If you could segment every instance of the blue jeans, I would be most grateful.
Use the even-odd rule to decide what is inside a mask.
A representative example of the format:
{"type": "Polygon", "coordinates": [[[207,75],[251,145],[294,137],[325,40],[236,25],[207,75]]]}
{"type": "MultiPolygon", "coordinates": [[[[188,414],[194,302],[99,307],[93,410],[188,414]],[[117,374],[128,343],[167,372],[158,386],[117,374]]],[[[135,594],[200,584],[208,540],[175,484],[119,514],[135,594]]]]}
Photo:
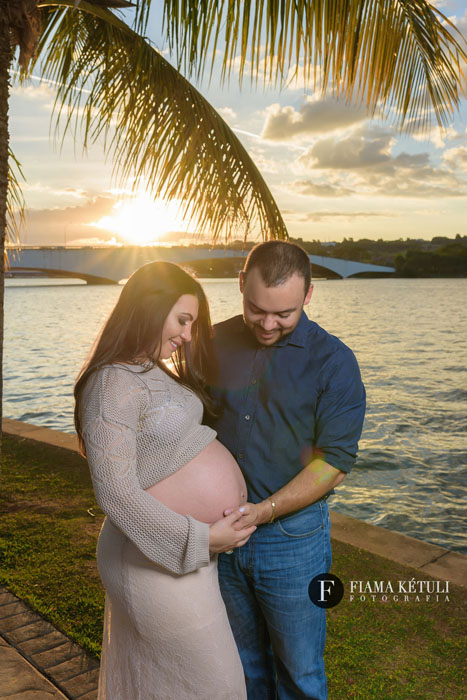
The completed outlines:
{"type": "Polygon", "coordinates": [[[319,501],[296,513],[282,518],[274,523],[260,525],[243,547],[235,549],[232,555],[220,554],[218,560],[219,581],[222,594],[244,669],[249,700],[292,700],[307,698],[315,700],[327,700],[327,687],[323,657],[326,632],[326,611],[314,605],[308,595],[308,586],[312,578],[321,573],[329,571],[331,565],[330,520],[326,501],[319,501]]]}

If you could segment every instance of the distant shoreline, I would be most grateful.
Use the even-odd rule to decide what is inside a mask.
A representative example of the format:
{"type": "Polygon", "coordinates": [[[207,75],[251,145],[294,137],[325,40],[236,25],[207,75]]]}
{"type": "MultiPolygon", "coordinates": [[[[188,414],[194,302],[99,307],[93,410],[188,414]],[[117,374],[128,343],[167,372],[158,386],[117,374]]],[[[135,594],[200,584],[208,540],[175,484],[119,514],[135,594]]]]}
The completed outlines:
{"type": "MultiPolygon", "coordinates": [[[[462,279],[467,278],[467,273],[461,274],[454,274],[410,275],[400,275],[396,273],[387,273],[383,274],[371,273],[363,273],[347,278],[352,280],[365,279],[462,279]]],[[[82,281],[77,278],[58,278],[29,274],[13,274],[5,273],[5,280],[19,279],[32,281],[37,280],[52,280],[56,279],[65,280],[69,280],[69,285],[86,286],[86,282],[82,281]]],[[[219,271],[212,272],[203,270],[201,274],[194,269],[195,266],[191,264],[186,266],[192,270],[198,278],[213,279],[237,279],[241,268],[236,272],[229,272],[223,273],[219,271]]],[[[321,280],[326,281],[342,280],[341,278],[321,275],[317,275],[313,273],[313,281],[321,280]]]]}
{"type": "MultiPolygon", "coordinates": [[[[379,240],[363,239],[355,240],[351,238],[338,242],[322,242],[318,240],[289,239],[303,247],[308,254],[372,265],[386,266],[394,268],[396,272],[367,272],[352,276],[353,279],[384,278],[467,278],[467,236],[457,235],[453,238],[438,236],[430,240],[419,239],[379,240]]],[[[187,265],[198,277],[211,278],[236,278],[243,267],[246,254],[255,245],[255,241],[243,241],[235,240],[226,245],[214,244],[200,242],[191,246],[179,246],[174,240],[172,248],[194,248],[199,256],[200,249],[208,250],[226,248],[238,252],[238,257],[209,258],[192,261],[187,265]]],[[[340,276],[326,268],[312,264],[314,277],[329,279],[340,279],[340,276]]],[[[167,247],[161,239],[161,245],[148,246],[152,248],[163,248],[167,247]]],[[[62,248],[62,246],[40,246],[46,248],[62,248]]],[[[133,248],[136,246],[122,246],[122,248],[133,248]]],[[[14,248],[10,252],[14,256],[14,248]]],[[[24,277],[33,277],[29,274],[24,277]]]]}

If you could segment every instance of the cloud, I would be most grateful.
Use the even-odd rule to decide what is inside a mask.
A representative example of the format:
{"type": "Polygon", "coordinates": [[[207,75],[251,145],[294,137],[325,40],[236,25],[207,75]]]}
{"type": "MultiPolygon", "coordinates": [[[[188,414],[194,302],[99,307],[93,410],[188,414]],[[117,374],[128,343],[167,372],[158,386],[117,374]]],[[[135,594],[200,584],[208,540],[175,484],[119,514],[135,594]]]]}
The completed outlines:
{"type": "Polygon", "coordinates": [[[411,134],[413,139],[418,142],[429,142],[439,149],[445,147],[447,141],[460,141],[465,139],[465,133],[459,132],[453,127],[444,128],[434,127],[426,133],[423,132],[419,133],[415,132],[411,134]]]}
{"type": "Polygon", "coordinates": [[[391,211],[376,211],[372,210],[366,211],[346,211],[324,210],[305,212],[298,212],[291,210],[283,210],[282,212],[287,222],[306,223],[312,221],[321,221],[324,219],[335,219],[340,220],[344,219],[351,222],[351,221],[359,219],[384,218],[394,218],[400,216],[399,212],[391,211]]]}
{"type": "Polygon", "coordinates": [[[440,9],[448,7],[450,4],[450,0],[431,0],[431,4],[440,9]]]}
{"type": "Polygon", "coordinates": [[[314,182],[310,180],[303,180],[290,183],[289,188],[292,191],[299,194],[320,197],[337,197],[348,196],[355,193],[355,190],[340,185],[327,182],[314,182]]]}
{"type": "Polygon", "coordinates": [[[345,138],[328,137],[317,141],[299,160],[307,169],[317,169],[355,170],[360,168],[381,167],[385,164],[389,164],[391,159],[391,150],[396,141],[390,132],[371,128],[363,128],[355,131],[345,138]]]}
{"type": "Polygon", "coordinates": [[[443,155],[443,161],[449,166],[455,169],[458,169],[467,172],[467,146],[461,146],[456,148],[452,148],[445,151],[443,155]]]}
{"type": "Polygon", "coordinates": [[[236,133],[244,135],[254,140],[261,140],[261,136],[260,135],[253,132],[242,129],[236,127],[232,127],[232,130],[236,133]]]}
{"type": "MultiPolygon", "coordinates": [[[[236,55],[229,63],[227,74],[229,81],[233,75],[239,76],[242,70],[242,80],[247,84],[250,80],[250,76],[253,76],[254,82],[265,87],[272,87],[276,84],[274,72],[271,76],[268,70],[265,69],[265,45],[260,45],[259,58],[257,63],[252,64],[251,60],[246,57],[242,67],[241,55],[236,55]]],[[[220,63],[223,59],[223,51],[217,47],[215,54],[220,63]]]]}
{"type": "Polygon", "coordinates": [[[97,237],[89,237],[87,238],[80,238],[67,241],[67,245],[79,247],[84,247],[89,246],[93,247],[113,245],[120,246],[123,244],[117,241],[115,237],[109,239],[105,239],[97,237]]]}
{"type": "MultiPolygon", "coordinates": [[[[130,197],[135,196],[135,191],[130,187],[114,187],[104,190],[105,194],[110,194],[116,196],[117,198],[123,195],[130,197]]],[[[146,182],[142,180],[142,191],[146,190],[146,182]]],[[[134,181],[134,178],[129,180],[130,183],[134,181]]]]}
{"type": "Polygon", "coordinates": [[[464,37],[467,37],[467,10],[465,10],[463,16],[459,18],[455,16],[451,18],[451,20],[456,26],[458,30],[462,33],[464,37]]]}
{"type": "MultiPolygon", "coordinates": [[[[205,236],[183,231],[170,231],[166,233],[158,236],[157,244],[174,243],[180,243],[184,245],[196,244],[204,241],[211,242],[209,236],[205,236]]],[[[123,242],[114,236],[108,238],[90,237],[74,239],[67,241],[67,245],[83,247],[88,246],[117,245],[115,246],[128,245],[128,242],[123,242]]]]}
{"type": "MultiPolygon", "coordinates": [[[[39,209],[30,208],[27,212],[26,228],[22,238],[23,243],[30,245],[64,245],[80,239],[90,240],[89,223],[111,213],[116,201],[114,197],[98,196],[86,200],[83,204],[59,208],[59,207],[39,209]]],[[[103,229],[92,230],[96,238],[103,241],[110,242],[114,234],[103,229]]]]}
{"type": "MultiPolygon", "coordinates": [[[[302,153],[306,151],[306,147],[300,145],[285,141],[278,141],[274,142],[269,142],[267,145],[270,147],[277,147],[282,148],[284,145],[288,151],[293,150],[298,151],[302,153]]],[[[232,129],[235,133],[240,134],[254,141],[263,141],[261,135],[235,127],[232,127],[232,129]]]]}
{"type": "MultiPolygon", "coordinates": [[[[450,17],[451,20],[460,32],[467,41],[467,8],[459,19],[458,16],[450,17]]],[[[467,73],[467,61],[463,60],[462,59],[460,68],[465,77],[467,73]]],[[[467,87],[464,79],[464,97],[467,91],[467,87]]],[[[456,40],[460,38],[456,36],[456,40]]]]}
{"type": "Polygon", "coordinates": [[[37,143],[41,142],[46,143],[50,143],[50,136],[35,136],[31,135],[17,136],[16,135],[10,139],[13,142],[14,146],[19,143],[37,143]]]}
{"type": "Polygon", "coordinates": [[[295,91],[299,90],[303,92],[309,92],[315,89],[320,90],[322,86],[322,66],[317,66],[309,67],[309,76],[305,73],[303,60],[300,64],[294,64],[290,66],[284,81],[287,89],[287,91],[295,91]]]}
{"type": "Polygon", "coordinates": [[[38,84],[15,85],[11,88],[10,93],[21,98],[34,101],[46,101],[48,106],[53,103],[56,95],[56,91],[52,85],[45,81],[38,84]]]}
{"type": "Polygon", "coordinates": [[[372,127],[361,127],[346,137],[338,139],[334,137],[322,138],[307,150],[299,159],[299,164],[308,172],[322,175],[321,171],[333,171],[334,177],[343,172],[348,179],[349,174],[353,175],[353,186],[360,194],[386,196],[425,198],[430,197],[458,197],[465,196],[467,182],[445,167],[435,167],[431,165],[429,154],[425,152],[413,154],[404,152],[394,155],[392,151],[396,142],[391,131],[372,127]]]}
{"type": "Polygon", "coordinates": [[[216,108],[216,111],[222,116],[224,120],[228,123],[235,121],[237,118],[237,114],[234,110],[229,107],[222,107],[220,108],[216,108]]]}
{"type": "Polygon", "coordinates": [[[273,174],[279,172],[279,165],[276,161],[271,158],[268,158],[264,150],[260,148],[249,148],[249,154],[253,160],[256,166],[260,169],[262,173],[269,173],[273,174]]]}
{"type": "Polygon", "coordinates": [[[315,97],[307,98],[298,111],[292,106],[282,106],[278,104],[271,105],[266,109],[267,115],[261,136],[263,139],[275,141],[279,140],[284,141],[291,140],[298,137],[311,136],[322,133],[347,128],[361,122],[367,118],[366,110],[359,106],[346,104],[345,101],[328,96],[322,99],[315,97]]]}
{"type": "Polygon", "coordinates": [[[44,184],[40,182],[32,183],[24,182],[22,185],[23,192],[46,193],[55,196],[59,196],[70,197],[76,199],[83,199],[89,196],[86,191],[78,188],[71,187],[59,188],[55,188],[49,185],[44,184]]]}

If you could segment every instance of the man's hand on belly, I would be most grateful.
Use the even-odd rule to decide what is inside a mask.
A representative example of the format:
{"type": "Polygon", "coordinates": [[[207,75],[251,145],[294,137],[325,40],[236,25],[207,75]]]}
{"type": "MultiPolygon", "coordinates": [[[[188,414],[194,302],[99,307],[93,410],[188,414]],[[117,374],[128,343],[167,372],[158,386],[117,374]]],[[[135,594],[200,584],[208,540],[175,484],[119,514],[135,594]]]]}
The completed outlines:
{"type": "MultiPolygon", "coordinates": [[[[272,511],[272,506],[270,501],[266,500],[257,504],[248,502],[242,505],[238,510],[243,513],[242,517],[234,525],[235,529],[238,529],[267,522],[271,519],[272,511]]],[[[224,516],[230,515],[235,509],[231,508],[224,511],[224,516]]]]}
{"type": "MultiPolygon", "coordinates": [[[[244,510],[242,516],[235,526],[237,528],[263,524],[269,522],[274,514],[274,519],[303,508],[319,499],[344,480],[346,473],[328,464],[321,457],[313,460],[282,488],[263,501],[257,504],[247,503],[243,506],[244,510]],[[272,500],[275,504],[273,513],[272,500]]],[[[224,510],[224,516],[232,513],[233,509],[224,510]]]]}

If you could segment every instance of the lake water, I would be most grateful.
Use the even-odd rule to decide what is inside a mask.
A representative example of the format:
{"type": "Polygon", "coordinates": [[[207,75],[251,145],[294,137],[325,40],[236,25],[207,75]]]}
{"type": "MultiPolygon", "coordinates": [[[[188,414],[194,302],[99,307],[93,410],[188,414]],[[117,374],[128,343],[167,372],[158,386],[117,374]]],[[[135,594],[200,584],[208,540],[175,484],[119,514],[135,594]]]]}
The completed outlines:
{"type": "MultiPolygon", "coordinates": [[[[466,502],[467,426],[467,357],[465,303],[467,292],[467,279],[396,279],[316,281],[312,300],[307,309],[308,315],[330,332],[338,336],[353,349],[359,361],[368,397],[367,415],[357,464],[330,502],[334,510],[467,554],[466,502]]],[[[73,382],[98,331],[116,301],[122,287],[59,283],[50,281],[9,280],[6,289],[4,416],[69,432],[73,430],[73,382]]],[[[241,312],[241,298],[236,281],[230,280],[203,280],[215,322],[241,312]]]]}

